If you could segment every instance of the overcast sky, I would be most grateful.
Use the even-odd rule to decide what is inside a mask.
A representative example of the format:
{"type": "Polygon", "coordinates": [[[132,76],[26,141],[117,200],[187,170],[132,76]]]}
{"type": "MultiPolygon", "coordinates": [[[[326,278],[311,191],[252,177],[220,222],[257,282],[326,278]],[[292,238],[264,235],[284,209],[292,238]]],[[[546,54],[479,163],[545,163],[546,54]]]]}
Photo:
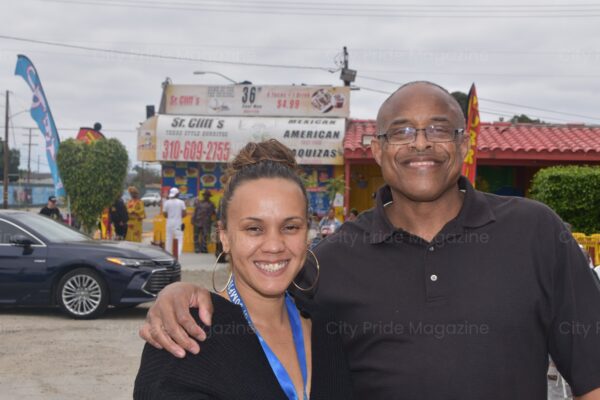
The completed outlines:
{"type": "MultiPolygon", "coordinates": [[[[467,92],[472,82],[476,82],[483,122],[522,113],[554,123],[578,122],[600,124],[600,2],[538,1],[416,1],[314,0],[247,1],[191,0],[1,0],[0,5],[0,107],[4,106],[5,90],[11,90],[10,111],[14,114],[29,108],[31,93],[25,82],[14,73],[18,53],[27,55],[36,66],[62,140],[74,136],[78,127],[101,122],[106,136],[119,138],[128,148],[131,160],[135,164],[136,128],[145,118],[145,105],[159,105],[162,81],[169,76],[174,83],[227,84],[227,80],[215,75],[193,76],[193,70],[217,71],[237,81],[247,80],[263,85],[316,84],[340,85],[339,72],[331,73],[326,69],[335,69],[343,46],[348,46],[351,68],[359,71],[355,84],[363,89],[351,92],[351,118],[375,118],[378,107],[390,92],[400,84],[414,80],[431,80],[449,89],[467,92]],[[84,50],[11,39],[7,37],[124,52],[152,54],[156,57],[84,50]],[[320,68],[278,68],[214,63],[199,60],[211,60],[320,68]]],[[[27,112],[14,117],[9,144],[22,150],[21,166],[25,169],[27,160],[26,131],[20,128],[36,126],[27,112]]],[[[42,137],[36,129],[33,139],[32,169],[36,170],[39,153],[42,171],[47,169],[42,137]]]]}

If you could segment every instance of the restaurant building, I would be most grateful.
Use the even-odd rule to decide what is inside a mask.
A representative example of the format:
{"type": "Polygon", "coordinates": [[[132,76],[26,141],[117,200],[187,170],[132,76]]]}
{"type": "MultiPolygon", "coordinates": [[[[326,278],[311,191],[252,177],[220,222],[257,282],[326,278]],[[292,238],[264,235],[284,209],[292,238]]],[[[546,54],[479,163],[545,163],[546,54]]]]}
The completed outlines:
{"type": "MultiPolygon", "coordinates": [[[[314,86],[265,86],[241,84],[220,86],[190,85],[178,85],[166,83],[163,88],[163,94],[158,114],[150,117],[138,128],[138,160],[161,163],[163,197],[171,187],[178,187],[181,197],[189,207],[193,207],[194,200],[205,190],[211,191],[211,200],[217,206],[223,191],[226,163],[232,160],[236,153],[249,142],[276,139],[292,149],[303,171],[309,197],[311,211],[324,215],[331,203],[326,190],[328,180],[343,175],[343,143],[349,111],[350,91],[348,87],[314,86]]],[[[191,228],[186,230],[184,240],[184,252],[193,250],[191,228]]]]}

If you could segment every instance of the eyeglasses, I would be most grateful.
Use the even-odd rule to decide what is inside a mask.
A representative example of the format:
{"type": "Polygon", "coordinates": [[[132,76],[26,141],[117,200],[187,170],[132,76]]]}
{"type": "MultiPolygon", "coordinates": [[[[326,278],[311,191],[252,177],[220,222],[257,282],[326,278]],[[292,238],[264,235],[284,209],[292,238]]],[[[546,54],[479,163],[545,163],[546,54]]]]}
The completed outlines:
{"type": "Polygon", "coordinates": [[[379,139],[384,138],[389,144],[398,145],[408,144],[415,141],[419,131],[424,131],[427,141],[434,143],[438,143],[454,141],[458,136],[464,134],[464,129],[452,129],[445,126],[432,125],[420,129],[413,127],[403,127],[393,128],[389,131],[385,133],[377,135],[379,139]]]}

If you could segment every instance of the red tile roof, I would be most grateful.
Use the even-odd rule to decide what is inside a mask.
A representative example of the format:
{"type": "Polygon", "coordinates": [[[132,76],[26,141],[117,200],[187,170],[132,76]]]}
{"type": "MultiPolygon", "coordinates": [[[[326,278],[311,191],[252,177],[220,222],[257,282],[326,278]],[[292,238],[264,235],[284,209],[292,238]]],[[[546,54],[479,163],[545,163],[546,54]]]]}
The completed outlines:
{"type": "MultiPolygon", "coordinates": [[[[490,123],[481,123],[481,129],[477,147],[482,158],[499,158],[510,159],[512,155],[518,154],[522,157],[527,154],[532,158],[538,158],[543,154],[554,154],[561,153],[565,156],[577,154],[585,156],[587,160],[590,156],[595,160],[600,160],[600,126],[589,126],[572,124],[562,125],[536,125],[532,124],[490,123]]],[[[376,122],[372,120],[349,120],[344,141],[344,151],[351,158],[359,158],[370,157],[370,151],[369,146],[362,146],[363,136],[376,135],[376,122]]]]}
{"type": "Polygon", "coordinates": [[[600,153],[600,127],[592,127],[581,125],[543,125],[499,123],[482,123],[482,128],[480,138],[478,142],[478,150],[482,151],[507,150],[525,152],[573,152],[593,152],[600,153]]]}
{"type": "Polygon", "coordinates": [[[362,147],[362,141],[363,136],[376,136],[376,120],[366,120],[350,119],[347,125],[344,141],[344,150],[349,150],[353,151],[359,149],[366,150],[369,146],[362,147]]]}

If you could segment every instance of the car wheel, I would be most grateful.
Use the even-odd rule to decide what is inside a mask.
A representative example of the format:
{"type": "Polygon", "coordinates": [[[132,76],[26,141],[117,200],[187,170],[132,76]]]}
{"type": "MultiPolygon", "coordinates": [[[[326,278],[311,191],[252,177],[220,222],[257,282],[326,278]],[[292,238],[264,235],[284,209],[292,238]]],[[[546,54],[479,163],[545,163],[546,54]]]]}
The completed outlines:
{"type": "Polygon", "coordinates": [[[108,305],[108,292],[105,282],[95,271],[85,268],[78,268],[64,275],[60,281],[57,288],[57,301],[61,308],[66,314],[75,319],[93,319],[98,317],[103,314],[108,305]]]}

